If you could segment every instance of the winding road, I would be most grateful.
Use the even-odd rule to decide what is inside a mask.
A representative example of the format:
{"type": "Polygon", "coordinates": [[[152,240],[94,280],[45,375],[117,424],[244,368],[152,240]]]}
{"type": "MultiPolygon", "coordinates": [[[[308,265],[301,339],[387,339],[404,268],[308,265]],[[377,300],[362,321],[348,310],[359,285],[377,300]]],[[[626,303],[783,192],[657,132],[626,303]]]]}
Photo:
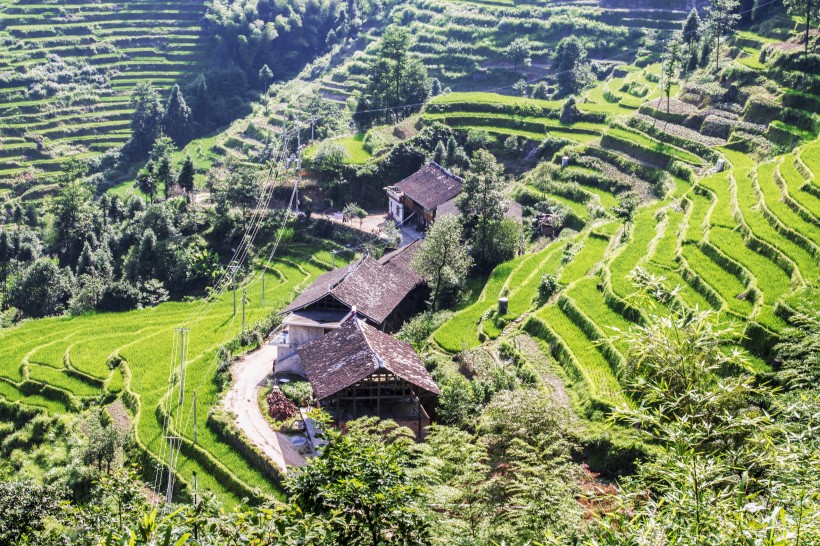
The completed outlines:
{"type": "Polygon", "coordinates": [[[288,436],[273,430],[260,409],[258,402],[258,392],[265,384],[272,371],[272,363],[276,354],[276,347],[266,344],[259,349],[244,356],[234,363],[231,371],[234,380],[223,402],[226,409],[235,415],[235,423],[256,446],[285,472],[288,466],[304,466],[305,458],[291,443],[288,436]]]}

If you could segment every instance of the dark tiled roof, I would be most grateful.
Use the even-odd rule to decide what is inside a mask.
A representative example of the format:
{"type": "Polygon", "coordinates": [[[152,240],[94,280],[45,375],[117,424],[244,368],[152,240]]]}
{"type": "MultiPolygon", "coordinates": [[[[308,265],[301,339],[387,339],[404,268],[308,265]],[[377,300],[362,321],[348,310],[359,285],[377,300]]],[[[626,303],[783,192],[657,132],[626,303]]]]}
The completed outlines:
{"type": "Polygon", "coordinates": [[[297,349],[308,379],[312,386],[316,397],[321,400],[364,379],[379,369],[384,369],[426,391],[435,394],[439,394],[439,389],[410,345],[376,329],[353,315],[337,329],[297,349]]]}
{"type": "Polygon", "coordinates": [[[379,325],[383,322],[414,288],[420,285],[424,280],[410,268],[410,262],[418,246],[417,241],[386,255],[379,262],[369,256],[350,266],[329,272],[320,276],[289,305],[281,313],[286,313],[304,308],[329,295],[351,309],[354,305],[360,313],[379,325]]]}
{"type": "Polygon", "coordinates": [[[436,219],[441,218],[447,215],[459,216],[461,213],[456,205],[456,197],[455,197],[442,204],[437,208],[436,215],[436,219]]]}
{"type": "MultiPolygon", "coordinates": [[[[436,218],[440,218],[447,215],[453,215],[457,216],[461,214],[456,205],[456,197],[438,206],[436,213],[436,218]]],[[[507,209],[505,213],[505,217],[516,221],[521,222],[523,218],[521,205],[513,200],[506,200],[507,209]]]]}
{"type": "Polygon", "coordinates": [[[430,162],[415,173],[397,183],[395,187],[409,198],[418,203],[427,210],[434,210],[440,205],[452,199],[461,192],[463,180],[434,162],[430,162]]]}

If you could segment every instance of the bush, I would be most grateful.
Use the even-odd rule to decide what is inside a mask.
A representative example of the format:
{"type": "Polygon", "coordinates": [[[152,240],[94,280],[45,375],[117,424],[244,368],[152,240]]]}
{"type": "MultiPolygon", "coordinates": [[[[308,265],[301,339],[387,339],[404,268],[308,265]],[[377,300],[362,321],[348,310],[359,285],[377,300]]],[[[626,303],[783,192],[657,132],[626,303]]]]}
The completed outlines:
{"type": "Polygon", "coordinates": [[[307,407],[313,402],[313,392],[310,383],[306,381],[294,381],[296,382],[283,383],[278,386],[285,397],[298,407],[307,407]]]}
{"type": "Polygon", "coordinates": [[[554,294],[555,294],[559,287],[557,279],[553,274],[547,273],[541,279],[539,283],[537,301],[538,305],[543,305],[554,294]]]}

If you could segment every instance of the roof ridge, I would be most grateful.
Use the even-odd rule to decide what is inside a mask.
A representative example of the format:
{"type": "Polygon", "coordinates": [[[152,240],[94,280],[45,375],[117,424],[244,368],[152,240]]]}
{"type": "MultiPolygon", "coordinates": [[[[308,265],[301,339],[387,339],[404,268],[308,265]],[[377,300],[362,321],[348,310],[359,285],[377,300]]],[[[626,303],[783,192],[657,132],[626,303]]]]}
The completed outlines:
{"type": "Polygon", "coordinates": [[[427,165],[432,165],[437,168],[443,172],[447,175],[457,180],[461,183],[463,183],[464,179],[456,175],[448,169],[440,165],[436,161],[431,160],[427,165]]]}
{"type": "Polygon", "coordinates": [[[383,368],[386,369],[390,369],[384,364],[383,360],[376,350],[373,348],[365,330],[365,329],[358,319],[357,312],[354,307],[354,309],[352,312],[352,319],[354,324],[359,330],[363,337],[365,341],[366,346],[376,362],[376,368],[379,369],[383,368]]]}
{"type": "Polygon", "coordinates": [[[337,287],[348,278],[348,276],[357,270],[369,255],[369,253],[360,259],[356,264],[352,264],[347,267],[347,271],[339,280],[334,283],[330,284],[328,292],[330,292],[337,287]]]}

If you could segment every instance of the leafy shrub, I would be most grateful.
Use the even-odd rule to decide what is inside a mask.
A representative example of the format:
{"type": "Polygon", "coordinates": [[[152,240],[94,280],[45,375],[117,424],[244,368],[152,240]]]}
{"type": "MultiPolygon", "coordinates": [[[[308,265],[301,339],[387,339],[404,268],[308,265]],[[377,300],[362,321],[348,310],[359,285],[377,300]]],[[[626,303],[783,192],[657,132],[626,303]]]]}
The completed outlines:
{"type": "Polygon", "coordinates": [[[313,392],[310,383],[306,381],[296,381],[292,382],[279,384],[279,387],[282,393],[289,400],[298,407],[305,407],[310,405],[313,399],[313,392]]]}
{"type": "Polygon", "coordinates": [[[537,301],[538,305],[542,305],[558,290],[559,286],[557,279],[553,274],[547,273],[541,279],[539,283],[537,301]]]}

